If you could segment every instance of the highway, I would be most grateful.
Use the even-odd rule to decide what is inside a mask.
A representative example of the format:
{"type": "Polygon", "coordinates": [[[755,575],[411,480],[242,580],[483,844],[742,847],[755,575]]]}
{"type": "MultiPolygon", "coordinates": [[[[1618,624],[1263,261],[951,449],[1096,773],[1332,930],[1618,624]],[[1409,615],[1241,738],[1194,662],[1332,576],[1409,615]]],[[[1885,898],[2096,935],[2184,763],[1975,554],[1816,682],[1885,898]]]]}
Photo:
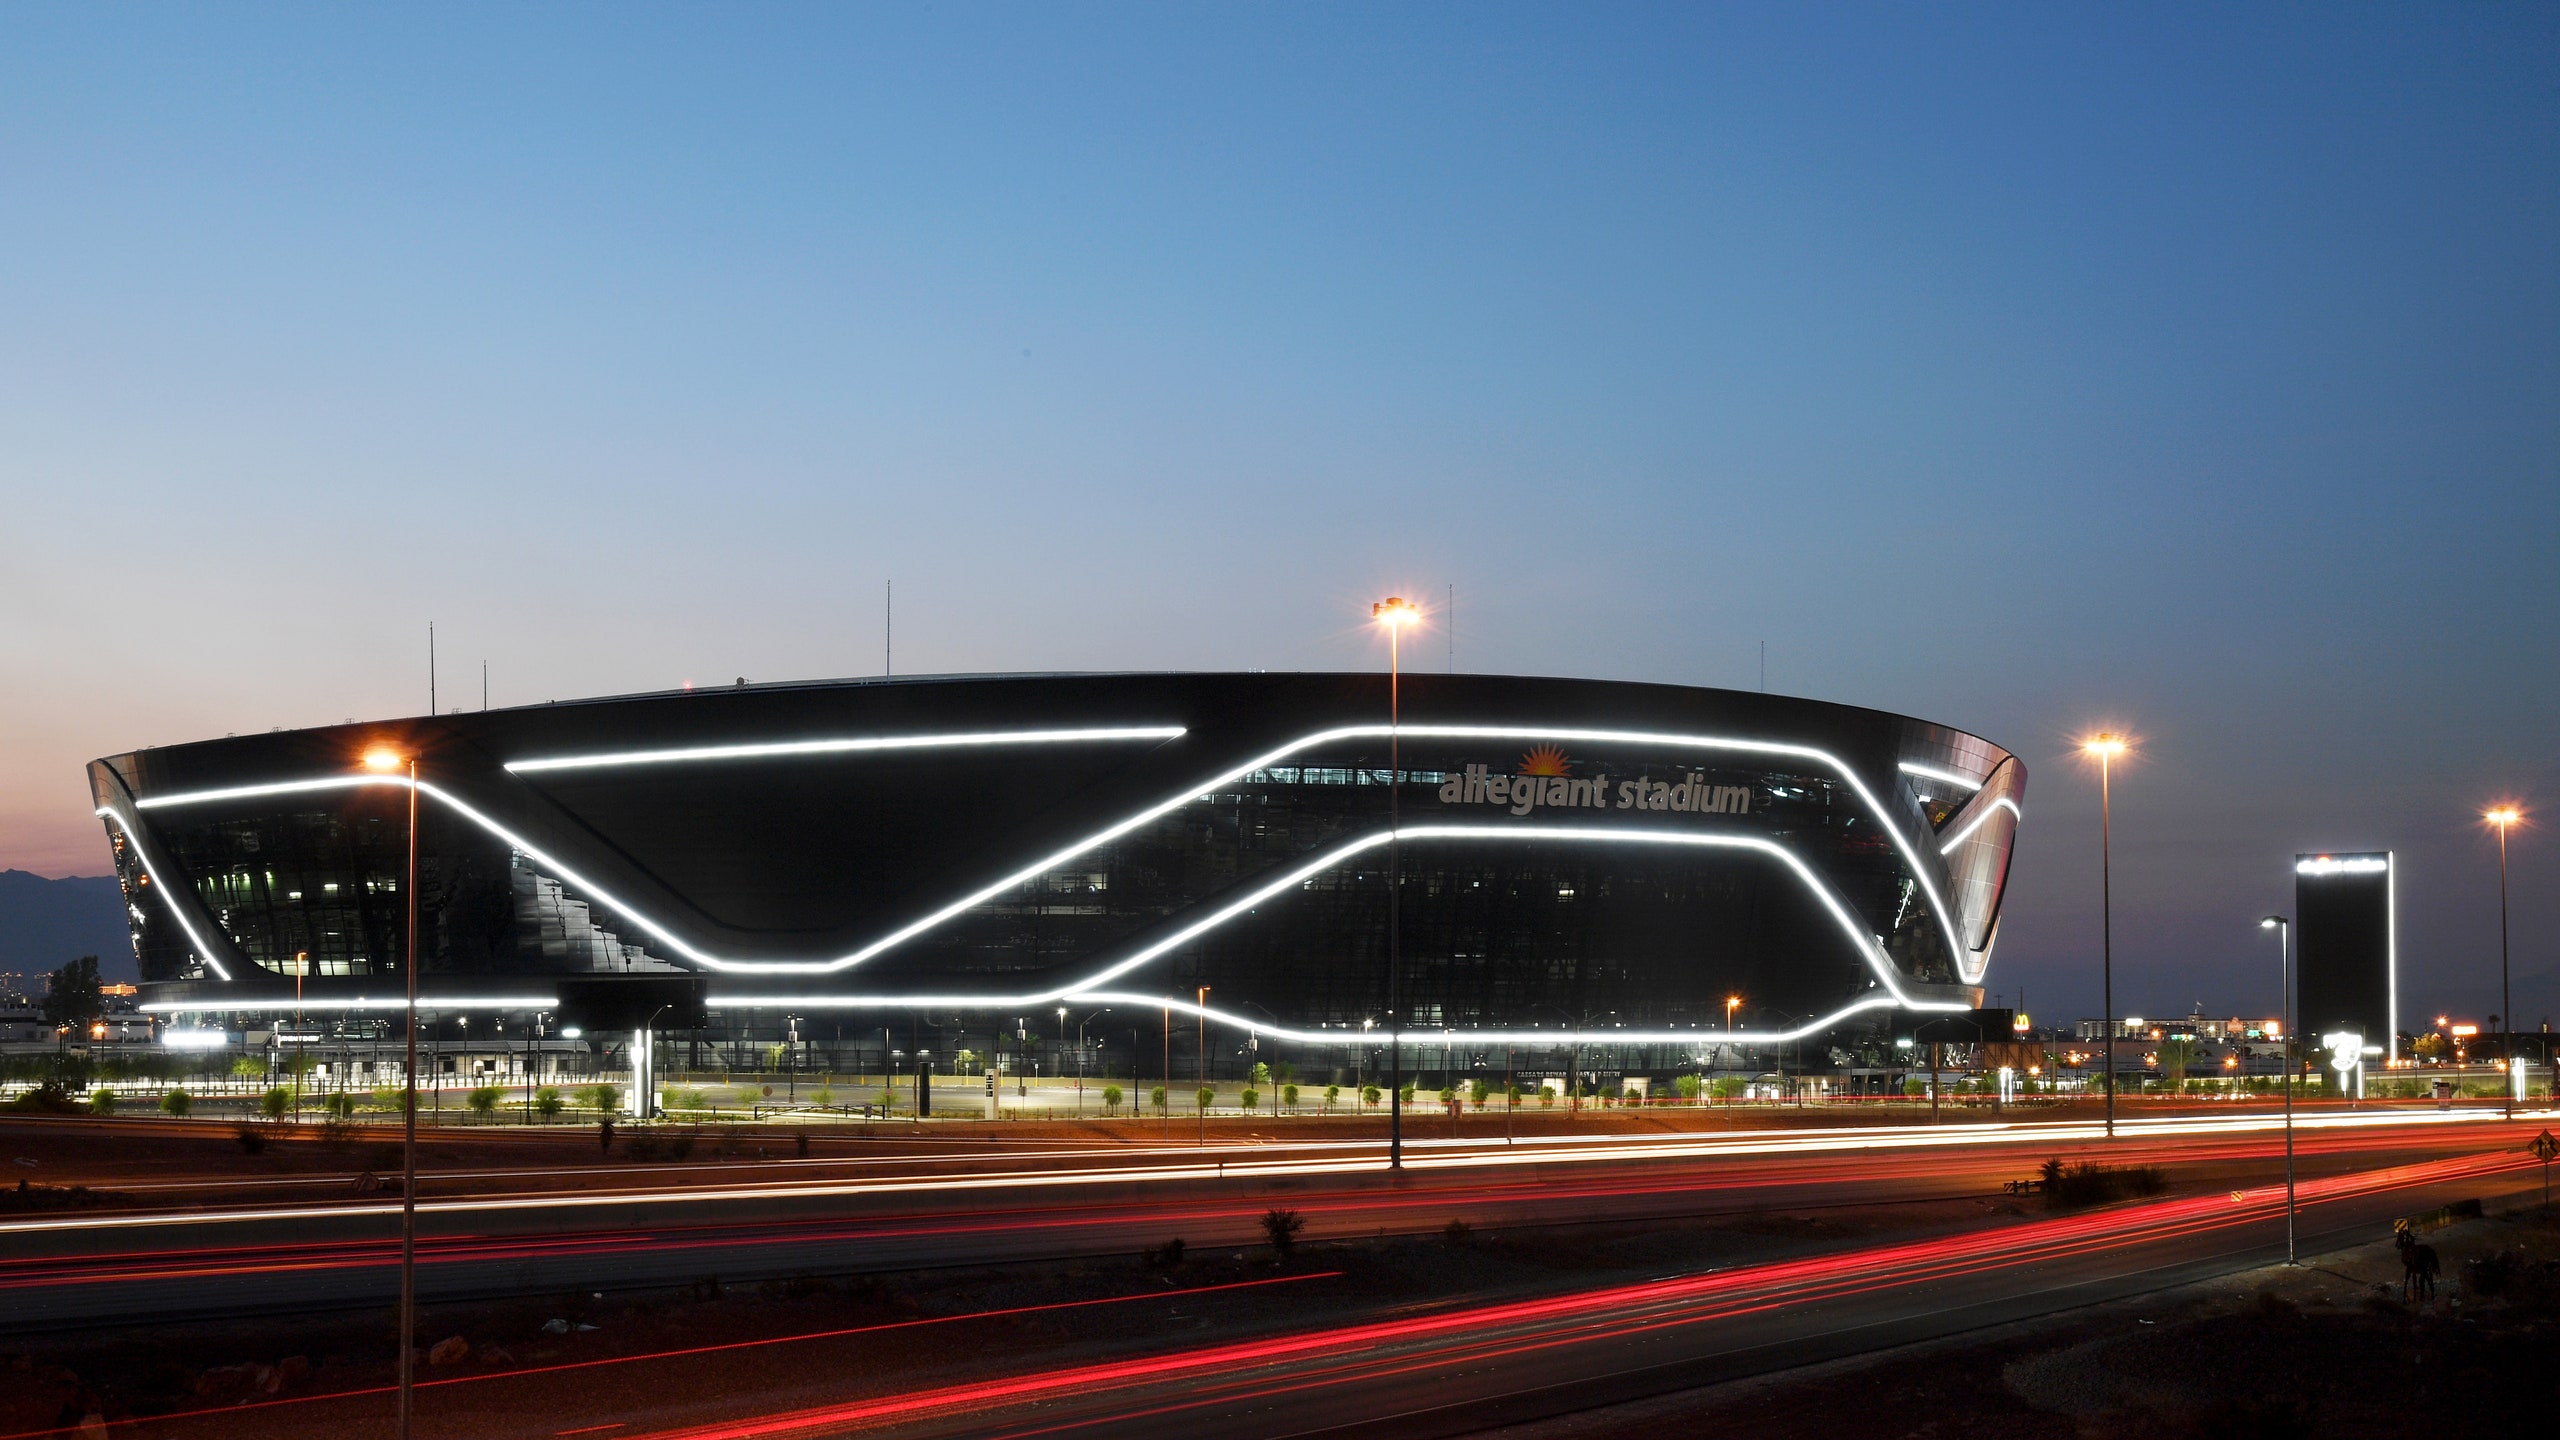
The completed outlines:
{"type": "MultiPolygon", "coordinates": [[[[2282,1185],[2194,1191],[2077,1214],[2021,1219],[1720,1269],[1349,1311],[1293,1321],[1287,1309],[1191,1342],[1187,1326],[1097,1341],[980,1339],[912,1380],[863,1365],[874,1331],[998,1320],[1009,1312],[907,1321],[843,1332],[442,1379],[425,1391],[422,1436],[484,1439],[584,1435],[674,1440],[810,1440],[859,1434],[901,1437],[1132,1437],[1451,1436],[2036,1316],[2243,1269],[2282,1257],[2282,1185]],[[738,1353],[753,1347],[796,1354],[757,1385],[741,1384],[738,1353]]],[[[2529,1124],[2350,1128],[2330,1132],[2302,1192],[2305,1252],[2378,1239],[2390,1218],[2464,1198],[2501,1199],[2539,1186],[2539,1168],[2513,1144],[2539,1127],[2529,1124]],[[2398,1147],[2398,1161],[2340,1168],[2398,1147]]],[[[388,1408],[379,1388],[135,1423],[137,1438],[379,1434],[388,1408]]],[[[2246,1135],[2134,1139],[2127,1148],[2180,1151],[2195,1174],[2264,1165],[2246,1135]]],[[[1892,1158],[1887,1193],[1921,1185],[1924,1172],[2017,1161],[1990,1145],[1915,1150],[1892,1158]]],[[[1258,1294],[1325,1285],[1326,1271],[1210,1289],[1258,1294]]],[[[1777,1186],[1791,1193],[1841,1183],[1808,1175],[1777,1186]]],[[[1034,1307],[1062,1312],[1120,1301],[1034,1307]]]]}
{"type": "MultiPolygon", "coordinates": [[[[504,1170],[439,1180],[465,1193],[421,1199],[421,1296],[430,1301],[683,1284],[710,1274],[728,1281],[1129,1254],[1177,1236],[1194,1246],[1258,1245],[1261,1213],[1278,1204],[1304,1213],[1309,1240],[1436,1231],[1455,1218],[1481,1229],[1639,1221],[1891,1202],[1916,1205],[1995,1195],[2050,1155],[2167,1166],[2182,1186],[2255,1188],[2281,1175],[2271,1117],[2145,1119],[2107,1143],[2087,1121],[1595,1137],[1410,1142],[1407,1169],[1390,1175],[1370,1142],[1191,1146],[966,1147],[880,1158],[635,1171],[631,1165],[504,1170]]],[[[396,1200],[375,1199],[48,1216],[0,1222],[0,1331],[379,1304],[396,1294],[396,1200]]],[[[2553,1117],[2500,1122],[2489,1112],[2304,1113],[2296,1133],[2304,1176],[2335,1175],[2520,1146],[2553,1117]]]]}

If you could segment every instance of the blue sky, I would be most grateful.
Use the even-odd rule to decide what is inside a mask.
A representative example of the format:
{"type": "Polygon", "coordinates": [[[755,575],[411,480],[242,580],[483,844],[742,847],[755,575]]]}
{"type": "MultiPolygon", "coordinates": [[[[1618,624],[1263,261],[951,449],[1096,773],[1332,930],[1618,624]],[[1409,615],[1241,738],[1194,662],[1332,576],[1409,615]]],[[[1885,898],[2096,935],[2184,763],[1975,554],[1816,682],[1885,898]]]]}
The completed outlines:
{"type": "MultiPolygon", "coordinates": [[[[58,875],[104,868],[79,765],[130,746],[421,709],[424,624],[438,622],[450,702],[487,659],[498,704],[716,680],[876,672],[882,581],[898,581],[900,671],[1376,665],[1360,616],[1379,593],[1457,586],[1461,668],[1750,686],[1765,638],[1771,688],[1942,719],[2017,749],[2036,774],[1996,982],[2043,1012],[2095,1004],[2095,797],[2069,742],[2104,723],[2144,737],[2117,808],[2118,991],[2137,1009],[2264,1005],[2256,916],[2283,904],[2296,848],[2390,846],[2403,852],[2414,1006],[2494,1009],[2494,868],[2472,815],[2498,795],[2560,805],[2560,11],[2549,7],[1180,6],[113,8],[23,5],[0,14],[0,863],[58,875]]],[[[2517,841],[2519,1014],[2560,1020],[2560,828],[2517,841]]]]}

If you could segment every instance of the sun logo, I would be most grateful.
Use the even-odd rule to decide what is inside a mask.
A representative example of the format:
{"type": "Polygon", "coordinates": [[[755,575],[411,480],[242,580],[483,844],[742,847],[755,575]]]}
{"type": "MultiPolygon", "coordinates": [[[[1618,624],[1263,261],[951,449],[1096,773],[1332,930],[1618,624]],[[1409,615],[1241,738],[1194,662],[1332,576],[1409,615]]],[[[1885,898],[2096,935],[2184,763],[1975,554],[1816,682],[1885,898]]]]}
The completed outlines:
{"type": "Polygon", "coordinates": [[[1570,774],[1570,763],[1561,748],[1551,745],[1544,745],[1531,750],[1522,757],[1519,774],[1526,776],[1565,776],[1570,774]]]}

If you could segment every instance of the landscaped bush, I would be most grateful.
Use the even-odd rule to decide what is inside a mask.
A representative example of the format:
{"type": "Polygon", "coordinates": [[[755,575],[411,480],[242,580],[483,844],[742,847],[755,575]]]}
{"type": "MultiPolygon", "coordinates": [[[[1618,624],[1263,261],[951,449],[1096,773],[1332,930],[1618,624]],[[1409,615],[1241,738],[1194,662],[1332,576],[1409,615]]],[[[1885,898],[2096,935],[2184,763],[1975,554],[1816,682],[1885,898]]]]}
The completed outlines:
{"type": "Polygon", "coordinates": [[[558,1116],[564,1108],[562,1095],[557,1087],[545,1085],[535,1091],[533,1102],[535,1112],[543,1119],[549,1120],[558,1116]]]}
{"type": "Polygon", "coordinates": [[[1116,1110],[1124,1097],[1122,1088],[1115,1084],[1104,1086],[1102,1094],[1106,1112],[1116,1110]]]}
{"type": "Polygon", "coordinates": [[[172,1087],[161,1096],[160,1107],[164,1113],[174,1118],[184,1118],[192,1111],[192,1097],[183,1089],[172,1087]]]}
{"type": "Polygon", "coordinates": [[[2110,1167],[2088,1162],[2068,1166],[2056,1157],[2047,1159],[2040,1171],[2048,1207],[2060,1209],[2094,1205],[2129,1197],[2158,1195],[2166,1189],[2165,1171],[2156,1166],[2110,1167]]]}
{"type": "Polygon", "coordinates": [[[265,1091],[258,1099],[258,1108],[261,1114],[270,1121],[281,1121],[285,1119],[293,1107],[294,1096],[291,1090],[283,1086],[274,1086],[265,1091]]]}

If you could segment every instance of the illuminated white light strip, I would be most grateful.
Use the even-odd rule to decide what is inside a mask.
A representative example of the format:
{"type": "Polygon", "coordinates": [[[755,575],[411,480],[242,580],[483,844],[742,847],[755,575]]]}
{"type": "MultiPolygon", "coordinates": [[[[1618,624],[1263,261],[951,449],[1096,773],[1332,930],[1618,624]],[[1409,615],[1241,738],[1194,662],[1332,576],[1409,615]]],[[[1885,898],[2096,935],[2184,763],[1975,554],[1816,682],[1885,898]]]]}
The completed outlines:
{"type": "Polygon", "coordinates": [[[1948,770],[1910,762],[1902,762],[1897,767],[1903,773],[1952,785],[1970,791],[1979,790],[1987,778],[1970,778],[1948,770]]]}
{"type": "Polygon", "coordinates": [[[788,756],[1030,744],[1047,744],[1125,740],[1167,740],[1181,737],[1188,732],[1180,725],[1002,732],[930,736],[848,738],[622,752],[583,756],[542,758],[505,762],[503,769],[515,773],[788,756]]]}
{"type": "MultiPolygon", "coordinates": [[[[1097,990],[1100,986],[1388,840],[1384,831],[1342,844],[1091,976],[1052,990],[1018,995],[863,996],[859,995],[711,995],[705,1003],[718,1008],[998,1008],[1039,1006],[1058,1001],[1109,1001],[1175,1009],[1235,1027],[1309,1043],[1370,1044],[1346,1031],[1294,1029],[1175,999],[1097,990]]],[[[1928,1011],[1963,1011],[1964,1002],[1919,1000],[1903,991],[1891,962],[1839,899],[1802,860],[1780,844],[1762,838],[1675,831],[1612,831],[1581,827],[1428,825],[1404,827],[1398,834],[1404,839],[1541,840],[1742,849],[1775,856],[1823,905],[1885,987],[1889,998],[1870,997],[1789,1031],[1609,1031],[1600,1043],[1771,1043],[1821,1033],[1848,1016],[1870,1009],[1899,1007],[1928,1011]]],[[[1482,1043],[1522,1042],[1561,1043],[1555,1031],[1452,1031],[1451,1042],[1482,1043]]]]}
{"type": "MultiPolygon", "coordinates": [[[[408,1004],[402,997],[311,997],[297,1001],[291,997],[275,997],[252,1001],[202,1000],[140,1004],[140,1011],[155,1013],[285,1013],[301,1011],[400,1011],[408,1004]]],[[[420,997],[416,1007],[422,1011],[455,1010],[515,1010],[556,1008],[559,1003],[556,993],[503,997],[420,997]]]]}
{"type": "Polygon", "coordinates": [[[2005,808],[2016,818],[2022,822],[2022,811],[2017,804],[2006,796],[1996,797],[1990,805],[1984,807],[1983,813],[1970,821],[1942,845],[1940,854],[1948,854],[1967,840],[1998,811],[2005,808]]]}
{"type": "MultiPolygon", "coordinates": [[[[711,956],[484,814],[423,779],[417,787],[553,870],[556,878],[578,886],[680,955],[713,970],[737,973],[788,974],[830,973],[852,967],[1238,779],[1286,759],[1297,752],[1342,739],[1369,738],[1390,734],[1390,725],[1336,727],[1304,736],[1201,782],[927,914],[846,955],[823,961],[752,961],[711,956]]],[[[1956,934],[1949,908],[1925,869],[1919,853],[1869,787],[1842,759],[1811,746],[1723,737],[1546,726],[1486,726],[1406,724],[1402,733],[1449,738],[1564,741],[1719,749],[1813,761],[1828,767],[1856,792],[1905,859],[1928,898],[1963,982],[1977,983],[1987,965],[1988,954],[1974,955],[1956,934]]],[[[407,776],[357,775],[159,796],[136,802],[146,808],[369,784],[406,785],[407,776]]]]}
{"type": "Polygon", "coordinates": [[[196,952],[222,981],[229,982],[232,978],[219,961],[213,949],[202,940],[186,917],[184,904],[176,898],[157,867],[153,865],[139,826],[111,805],[97,807],[95,812],[98,816],[111,819],[133,847],[137,861],[142,867],[146,877],[163,892],[162,907],[175,919],[196,952]]]}

